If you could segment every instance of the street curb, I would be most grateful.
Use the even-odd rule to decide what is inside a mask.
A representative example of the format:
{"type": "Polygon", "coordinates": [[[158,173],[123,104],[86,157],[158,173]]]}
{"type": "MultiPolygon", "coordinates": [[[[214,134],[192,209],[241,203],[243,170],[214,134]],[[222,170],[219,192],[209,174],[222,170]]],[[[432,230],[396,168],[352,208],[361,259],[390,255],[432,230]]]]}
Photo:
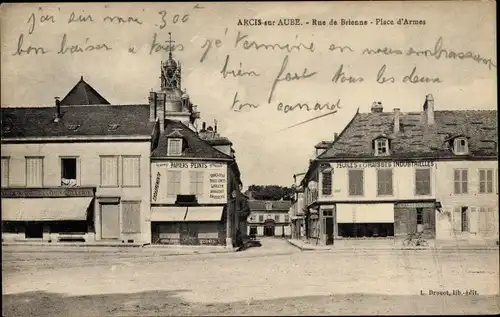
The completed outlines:
{"type": "Polygon", "coordinates": [[[355,247],[351,247],[345,248],[346,247],[336,248],[335,247],[329,248],[325,248],[303,247],[288,240],[286,241],[301,251],[361,251],[376,251],[399,250],[403,250],[434,251],[447,251],[451,250],[456,251],[480,251],[499,250],[499,246],[462,246],[452,247],[454,246],[446,247],[412,247],[414,248],[406,247],[399,247],[377,248],[373,248],[363,247],[359,248],[355,247]]]}
{"type": "Polygon", "coordinates": [[[49,248],[56,247],[103,247],[126,248],[141,248],[148,244],[84,244],[86,243],[79,244],[75,244],[53,243],[25,243],[23,242],[19,243],[15,243],[3,242],[1,246],[26,246],[49,247],[49,248]]]}

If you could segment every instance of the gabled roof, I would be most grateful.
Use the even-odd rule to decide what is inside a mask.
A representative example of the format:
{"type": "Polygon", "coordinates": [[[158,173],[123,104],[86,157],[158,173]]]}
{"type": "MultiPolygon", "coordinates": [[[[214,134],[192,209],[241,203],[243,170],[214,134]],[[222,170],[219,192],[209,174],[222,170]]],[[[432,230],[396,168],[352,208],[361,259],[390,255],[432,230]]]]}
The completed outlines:
{"type": "Polygon", "coordinates": [[[249,207],[251,211],[279,211],[279,210],[284,211],[288,211],[291,205],[291,201],[275,201],[255,200],[248,200],[249,207]],[[271,204],[271,209],[269,210],[266,207],[267,202],[271,204]]]}
{"type": "Polygon", "coordinates": [[[498,138],[497,110],[455,110],[453,111],[435,111],[435,125],[429,126],[424,119],[424,113],[400,113],[400,132],[394,133],[393,128],[394,114],[390,112],[358,113],[329,149],[319,156],[318,159],[339,159],[374,158],[373,151],[373,140],[381,135],[386,135],[391,141],[391,149],[389,158],[434,158],[455,157],[446,140],[453,136],[462,135],[468,137],[470,157],[497,156],[496,145],[498,138]]]}
{"type": "Polygon", "coordinates": [[[149,122],[149,105],[102,105],[101,107],[85,106],[61,106],[61,118],[58,122],[54,122],[56,111],[56,107],[11,107],[1,108],[2,138],[58,137],[79,136],[151,136],[156,122],[149,122]]]}
{"type": "Polygon", "coordinates": [[[109,105],[110,103],[103,97],[92,87],[84,81],[83,76],[82,76],[79,81],[68,93],[61,101],[61,105],[109,105]]]}
{"type": "Polygon", "coordinates": [[[202,139],[193,131],[179,121],[170,120],[166,119],[165,122],[165,130],[160,134],[157,147],[152,152],[151,158],[161,158],[168,157],[167,152],[167,137],[177,129],[182,136],[185,143],[181,157],[190,158],[220,159],[231,160],[233,159],[231,157],[212,147],[209,143],[202,139]]]}

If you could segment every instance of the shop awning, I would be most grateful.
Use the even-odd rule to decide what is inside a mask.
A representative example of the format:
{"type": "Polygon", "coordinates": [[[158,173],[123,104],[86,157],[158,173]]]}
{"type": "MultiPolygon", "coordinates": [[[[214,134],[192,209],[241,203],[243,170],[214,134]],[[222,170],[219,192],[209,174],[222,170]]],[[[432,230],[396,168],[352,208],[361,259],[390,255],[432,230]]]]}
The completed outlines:
{"type": "Polygon", "coordinates": [[[337,204],[336,207],[336,218],[337,223],[394,223],[394,204],[390,203],[379,203],[377,204],[337,204]]]}
{"type": "Polygon", "coordinates": [[[151,218],[151,222],[174,222],[183,221],[186,215],[187,207],[152,207],[151,218]]]}
{"type": "Polygon", "coordinates": [[[221,221],[223,210],[223,206],[213,207],[207,207],[197,206],[195,207],[188,207],[187,215],[185,221],[221,221]]]}
{"type": "Polygon", "coordinates": [[[87,210],[93,198],[94,197],[66,197],[62,198],[5,198],[1,200],[1,217],[2,221],[48,221],[71,220],[86,220],[87,214],[87,210]]]}

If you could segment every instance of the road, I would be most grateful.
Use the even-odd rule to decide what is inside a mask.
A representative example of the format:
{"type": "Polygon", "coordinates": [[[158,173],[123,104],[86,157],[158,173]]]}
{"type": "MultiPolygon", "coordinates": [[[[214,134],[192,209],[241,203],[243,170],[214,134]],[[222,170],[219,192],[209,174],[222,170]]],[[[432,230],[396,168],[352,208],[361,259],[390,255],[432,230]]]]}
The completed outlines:
{"type": "Polygon", "coordinates": [[[99,248],[77,248],[61,249],[56,247],[47,252],[36,247],[7,247],[3,249],[4,316],[96,316],[197,315],[291,315],[316,314],[465,314],[498,313],[500,304],[499,289],[499,256],[497,251],[440,252],[429,250],[343,251],[339,252],[323,251],[300,251],[281,239],[262,239],[262,246],[235,253],[183,255],[171,255],[164,249],[115,248],[110,250],[99,248]],[[450,295],[429,295],[429,291],[449,291],[450,295]],[[452,295],[453,290],[461,290],[462,296],[452,295]],[[471,289],[473,294],[465,295],[471,289]]]}

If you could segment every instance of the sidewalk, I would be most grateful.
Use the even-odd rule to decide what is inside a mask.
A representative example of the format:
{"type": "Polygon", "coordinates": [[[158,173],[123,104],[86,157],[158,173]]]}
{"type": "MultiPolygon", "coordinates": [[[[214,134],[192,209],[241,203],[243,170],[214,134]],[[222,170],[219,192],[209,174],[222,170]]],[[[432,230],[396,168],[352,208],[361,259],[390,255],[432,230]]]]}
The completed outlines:
{"type": "Polygon", "coordinates": [[[228,248],[225,246],[200,246],[196,245],[192,246],[178,245],[161,245],[141,244],[109,242],[87,243],[63,242],[54,243],[42,242],[2,242],[2,248],[5,250],[12,250],[19,251],[36,249],[37,251],[42,250],[45,252],[72,252],[76,251],[89,252],[151,252],[163,254],[184,255],[193,254],[224,253],[235,252],[237,248],[228,248]]]}
{"type": "Polygon", "coordinates": [[[333,245],[316,245],[302,240],[292,239],[287,239],[288,242],[302,251],[317,251],[321,250],[325,251],[366,250],[427,250],[431,249],[442,250],[499,250],[499,246],[496,245],[470,241],[443,241],[429,240],[429,247],[409,246],[403,246],[401,239],[373,240],[335,240],[333,245]]]}

